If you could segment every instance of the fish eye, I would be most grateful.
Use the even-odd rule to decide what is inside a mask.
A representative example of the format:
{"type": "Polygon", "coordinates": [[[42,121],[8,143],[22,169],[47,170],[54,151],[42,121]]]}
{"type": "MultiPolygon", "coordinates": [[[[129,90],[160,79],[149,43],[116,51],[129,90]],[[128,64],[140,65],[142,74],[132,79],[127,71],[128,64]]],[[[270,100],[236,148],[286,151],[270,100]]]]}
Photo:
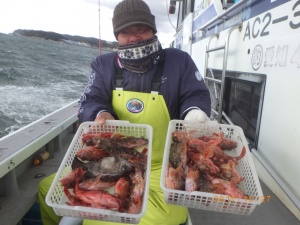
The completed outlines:
{"type": "Polygon", "coordinates": [[[126,171],[128,168],[128,166],[127,165],[123,165],[121,168],[122,171],[126,171]]]}

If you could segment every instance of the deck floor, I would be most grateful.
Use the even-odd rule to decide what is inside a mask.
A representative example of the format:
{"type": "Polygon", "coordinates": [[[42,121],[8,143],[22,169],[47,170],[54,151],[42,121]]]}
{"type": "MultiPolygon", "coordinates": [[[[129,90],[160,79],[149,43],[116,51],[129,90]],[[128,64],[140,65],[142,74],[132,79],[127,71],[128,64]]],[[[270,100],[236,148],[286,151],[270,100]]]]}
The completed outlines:
{"type": "Polygon", "coordinates": [[[261,181],[260,181],[264,196],[271,196],[270,200],[269,202],[265,202],[255,207],[255,208],[251,215],[239,215],[226,213],[214,212],[205,210],[193,209],[189,208],[189,212],[193,225],[205,225],[209,224],[214,225],[228,225],[226,224],[235,225],[296,225],[300,225],[300,222],[286,207],[266,185],[261,181]]]}

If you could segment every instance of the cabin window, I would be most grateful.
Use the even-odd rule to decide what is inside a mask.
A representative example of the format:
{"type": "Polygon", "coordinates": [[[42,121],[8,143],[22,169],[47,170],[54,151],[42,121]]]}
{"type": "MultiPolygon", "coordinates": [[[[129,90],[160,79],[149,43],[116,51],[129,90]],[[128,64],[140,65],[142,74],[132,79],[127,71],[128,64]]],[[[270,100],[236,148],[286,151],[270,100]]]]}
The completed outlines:
{"type": "Polygon", "coordinates": [[[177,29],[179,29],[182,25],[183,22],[185,18],[189,13],[194,11],[194,0],[182,0],[184,1],[180,1],[179,8],[178,18],[177,21],[177,29]]]}
{"type": "MultiPolygon", "coordinates": [[[[253,147],[257,147],[258,137],[262,107],[265,86],[266,76],[261,74],[257,74],[238,72],[232,72],[228,71],[226,74],[225,83],[225,89],[223,97],[223,112],[225,112],[224,122],[226,122],[226,117],[229,118],[232,123],[239,126],[243,129],[245,135],[250,143],[253,147]]],[[[220,96],[219,92],[220,90],[220,85],[212,83],[211,81],[207,81],[211,93],[212,103],[212,107],[213,111],[218,112],[218,100],[220,96]]],[[[210,69],[207,73],[207,77],[212,76],[217,79],[221,79],[221,75],[222,71],[210,69]]]]}

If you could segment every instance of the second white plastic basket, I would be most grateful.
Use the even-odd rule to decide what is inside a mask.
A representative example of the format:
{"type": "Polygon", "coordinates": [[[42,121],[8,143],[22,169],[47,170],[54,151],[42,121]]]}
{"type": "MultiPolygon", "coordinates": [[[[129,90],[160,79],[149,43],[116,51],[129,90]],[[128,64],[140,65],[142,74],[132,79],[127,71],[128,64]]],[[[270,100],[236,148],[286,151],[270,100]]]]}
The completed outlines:
{"type": "Polygon", "coordinates": [[[160,184],[164,193],[165,202],[169,204],[185,206],[187,207],[206,210],[244,215],[250,215],[256,206],[263,202],[263,195],[259,180],[254,165],[249,148],[242,129],[238,126],[219,124],[215,122],[197,123],[192,123],[187,121],[177,120],[171,120],[169,124],[165,147],[160,184]],[[236,141],[238,145],[236,149],[230,151],[226,151],[227,154],[234,156],[239,156],[244,146],[246,149],[246,155],[241,159],[236,167],[237,170],[244,179],[239,185],[247,197],[243,199],[233,198],[229,196],[225,195],[197,191],[191,192],[170,189],[165,186],[165,180],[169,162],[169,154],[171,145],[173,141],[172,138],[172,132],[177,131],[196,131],[195,136],[200,136],[204,135],[209,136],[214,132],[218,134],[222,132],[226,138],[236,141]]]}
{"type": "Polygon", "coordinates": [[[54,212],[59,216],[76,217],[88,219],[122,223],[131,224],[137,224],[145,213],[147,208],[149,189],[149,184],[151,164],[152,142],[152,126],[141,124],[133,124],[126,121],[107,121],[104,125],[101,126],[94,122],[85,122],[80,125],[72,141],[60,166],[46,197],[46,203],[53,208],[54,212]],[[70,206],[66,204],[68,200],[59,181],[69,173],[72,172],[71,165],[78,149],[82,148],[83,146],[81,139],[83,133],[94,133],[111,132],[131,136],[148,138],[148,145],[143,147],[148,148],[147,155],[147,169],[145,173],[145,187],[141,212],[137,214],[122,213],[116,211],[80,206],[70,206]]]}

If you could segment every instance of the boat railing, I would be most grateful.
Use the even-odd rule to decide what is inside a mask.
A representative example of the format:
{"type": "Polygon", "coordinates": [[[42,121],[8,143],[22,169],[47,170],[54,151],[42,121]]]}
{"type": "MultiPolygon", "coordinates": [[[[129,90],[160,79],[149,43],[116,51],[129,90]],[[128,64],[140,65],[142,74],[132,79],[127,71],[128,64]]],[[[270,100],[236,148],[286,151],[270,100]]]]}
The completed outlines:
{"type": "Polygon", "coordinates": [[[44,177],[56,171],[65,153],[62,149],[67,138],[70,140],[76,131],[78,126],[77,109],[77,100],[66,106],[18,130],[5,136],[0,139],[0,213],[1,223],[8,225],[13,225],[18,224],[21,219],[37,200],[37,190],[39,181],[44,177]],[[50,160],[39,166],[33,166],[33,158],[39,151],[47,150],[50,154],[50,160]]]}

